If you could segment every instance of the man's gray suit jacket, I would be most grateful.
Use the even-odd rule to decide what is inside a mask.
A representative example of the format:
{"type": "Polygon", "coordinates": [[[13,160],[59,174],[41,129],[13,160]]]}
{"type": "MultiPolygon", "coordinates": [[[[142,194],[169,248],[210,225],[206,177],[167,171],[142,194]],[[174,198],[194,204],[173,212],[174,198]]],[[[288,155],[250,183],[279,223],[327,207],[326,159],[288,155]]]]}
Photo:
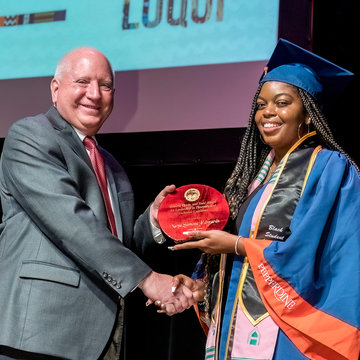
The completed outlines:
{"type": "Polygon", "coordinates": [[[113,236],[108,227],[106,213],[100,190],[89,158],[80,139],[72,127],[59,114],[55,108],[51,108],[47,114],[23,119],[12,125],[5,140],[1,161],[0,181],[3,221],[0,227],[0,346],[12,347],[20,350],[68,359],[89,360],[98,358],[110,337],[116,318],[119,297],[125,297],[151,270],[131,249],[136,251],[152,240],[148,214],[141,216],[134,229],[134,206],[132,189],[124,170],[112,156],[102,149],[111,191],[114,199],[114,209],[119,239],[113,236]]]}

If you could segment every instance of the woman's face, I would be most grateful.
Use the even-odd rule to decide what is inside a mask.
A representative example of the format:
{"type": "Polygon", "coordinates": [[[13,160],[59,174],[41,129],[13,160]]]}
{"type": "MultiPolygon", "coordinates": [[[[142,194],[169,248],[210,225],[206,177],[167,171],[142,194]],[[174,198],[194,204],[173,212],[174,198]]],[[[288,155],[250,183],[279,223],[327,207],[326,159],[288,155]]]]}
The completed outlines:
{"type": "Polygon", "coordinates": [[[264,83],[257,100],[257,109],[255,115],[255,121],[260,132],[265,142],[274,149],[276,154],[282,158],[291,147],[296,143],[298,139],[306,133],[308,127],[304,125],[309,123],[304,106],[296,88],[285,83],[273,81],[269,81],[264,83]]]}

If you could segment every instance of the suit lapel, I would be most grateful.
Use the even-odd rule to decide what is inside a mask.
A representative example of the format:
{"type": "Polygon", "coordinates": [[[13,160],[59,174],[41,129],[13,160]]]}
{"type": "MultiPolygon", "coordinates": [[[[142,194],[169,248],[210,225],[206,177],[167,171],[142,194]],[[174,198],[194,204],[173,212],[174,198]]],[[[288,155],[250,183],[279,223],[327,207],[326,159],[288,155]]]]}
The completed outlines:
{"type": "Polygon", "coordinates": [[[82,143],[79,137],[76,133],[72,126],[65,120],[60,115],[55,107],[52,107],[45,115],[48,119],[54,128],[58,133],[59,136],[65,140],[76,154],[84,160],[91,169],[93,169],[91,162],[85,148],[82,143]]]}
{"type": "MultiPolygon", "coordinates": [[[[76,133],[72,126],[65,120],[61,116],[58,112],[55,107],[52,107],[45,115],[48,119],[54,128],[58,133],[58,135],[64,139],[69,145],[75,153],[85,161],[92,171],[94,171],[89,157],[79,137],[76,133]]],[[[118,236],[121,241],[122,237],[123,239],[121,214],[119,204],[117,193],[118,193],[112,171],[106,161],[106,157],[103,156],[105,164],[106,173],[112,198],[112,202],[114,214],[118,236]]],[[[99,193],[101,197],[102,212],[106,217],[106,212],[101,193],[99,188],[99,193]]]]}
{"type": "MultiPolygon", "coordinates": [[[[62,118],[55,107],[52,107],[45,115],[50,122],[57,133],[64,141],[73,150],[75,154],[85,162],[91,171],[95,174],[94,170],[89,157],[83,144],[73,128],[67,121],[62,118]]],[[[108,223],[105,206],[102,195],[95,176],[94,177],[94,183],[93,185],[98,193],[98,201],[94,201],[89,205],[98,218],[103,220],[106,223],[108,223]]]]}

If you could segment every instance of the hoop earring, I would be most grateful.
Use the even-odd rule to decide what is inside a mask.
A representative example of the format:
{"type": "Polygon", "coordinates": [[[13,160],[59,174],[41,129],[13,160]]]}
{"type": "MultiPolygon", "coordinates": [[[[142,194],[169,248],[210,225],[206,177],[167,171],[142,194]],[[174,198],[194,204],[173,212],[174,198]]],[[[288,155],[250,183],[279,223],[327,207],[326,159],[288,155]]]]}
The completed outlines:
{"type": "MultiPolygon", "coordinates": [[[[301,139],[302,136],[300,134],[300,129],[303,123],[300,123],[298,127],[297,134],[298,135],[298,139],[301,139]]],[[[304,123],[305,125],[305,122],[304,123]]]]}
{"type": "Polygon", "coordinates": [[[260,139],[261,141],[264,145],[268,145],[267,144],[264,140],[261,134],[260,133],[260,139]]]}
{"type": "Polygon", "coordinates": [[[297,134],[298,132],[298,139],[301,139],[302,135],[301,137],[300,130],[301,127],[304,123],[307,127],[307,134],[309,134],[310,130],[310,124],[306,124],[305,120],[304,122],[299,124],[297,134]]]}

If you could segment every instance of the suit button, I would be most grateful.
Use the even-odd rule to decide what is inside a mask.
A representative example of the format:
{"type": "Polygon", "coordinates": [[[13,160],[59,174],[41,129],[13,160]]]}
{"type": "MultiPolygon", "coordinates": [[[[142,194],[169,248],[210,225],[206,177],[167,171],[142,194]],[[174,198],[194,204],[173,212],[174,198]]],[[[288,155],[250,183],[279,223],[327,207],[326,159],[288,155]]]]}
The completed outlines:
{"type": "Polygon", "coordinates": [[[106,279],[108,277],[108,273],[104,272],[103,273],[103,277],[106,279]]]}
{"type": "Polygon", "coordinates": [[[121,284],[118,283],[116,286],[117,289],[120,289],[121,288],[121,284]]]}
{"type": "Polygon", "coordinates": [[[113,286],[116,286],[117,285],[117,281],[115,280],[113,280],[112,283],[113,286]]]}
{"type": "Polygon", "coordinates": [[[108,282],[111,282],[112,280],[112,278],[109,274],[107,278],[108,282]]]}

